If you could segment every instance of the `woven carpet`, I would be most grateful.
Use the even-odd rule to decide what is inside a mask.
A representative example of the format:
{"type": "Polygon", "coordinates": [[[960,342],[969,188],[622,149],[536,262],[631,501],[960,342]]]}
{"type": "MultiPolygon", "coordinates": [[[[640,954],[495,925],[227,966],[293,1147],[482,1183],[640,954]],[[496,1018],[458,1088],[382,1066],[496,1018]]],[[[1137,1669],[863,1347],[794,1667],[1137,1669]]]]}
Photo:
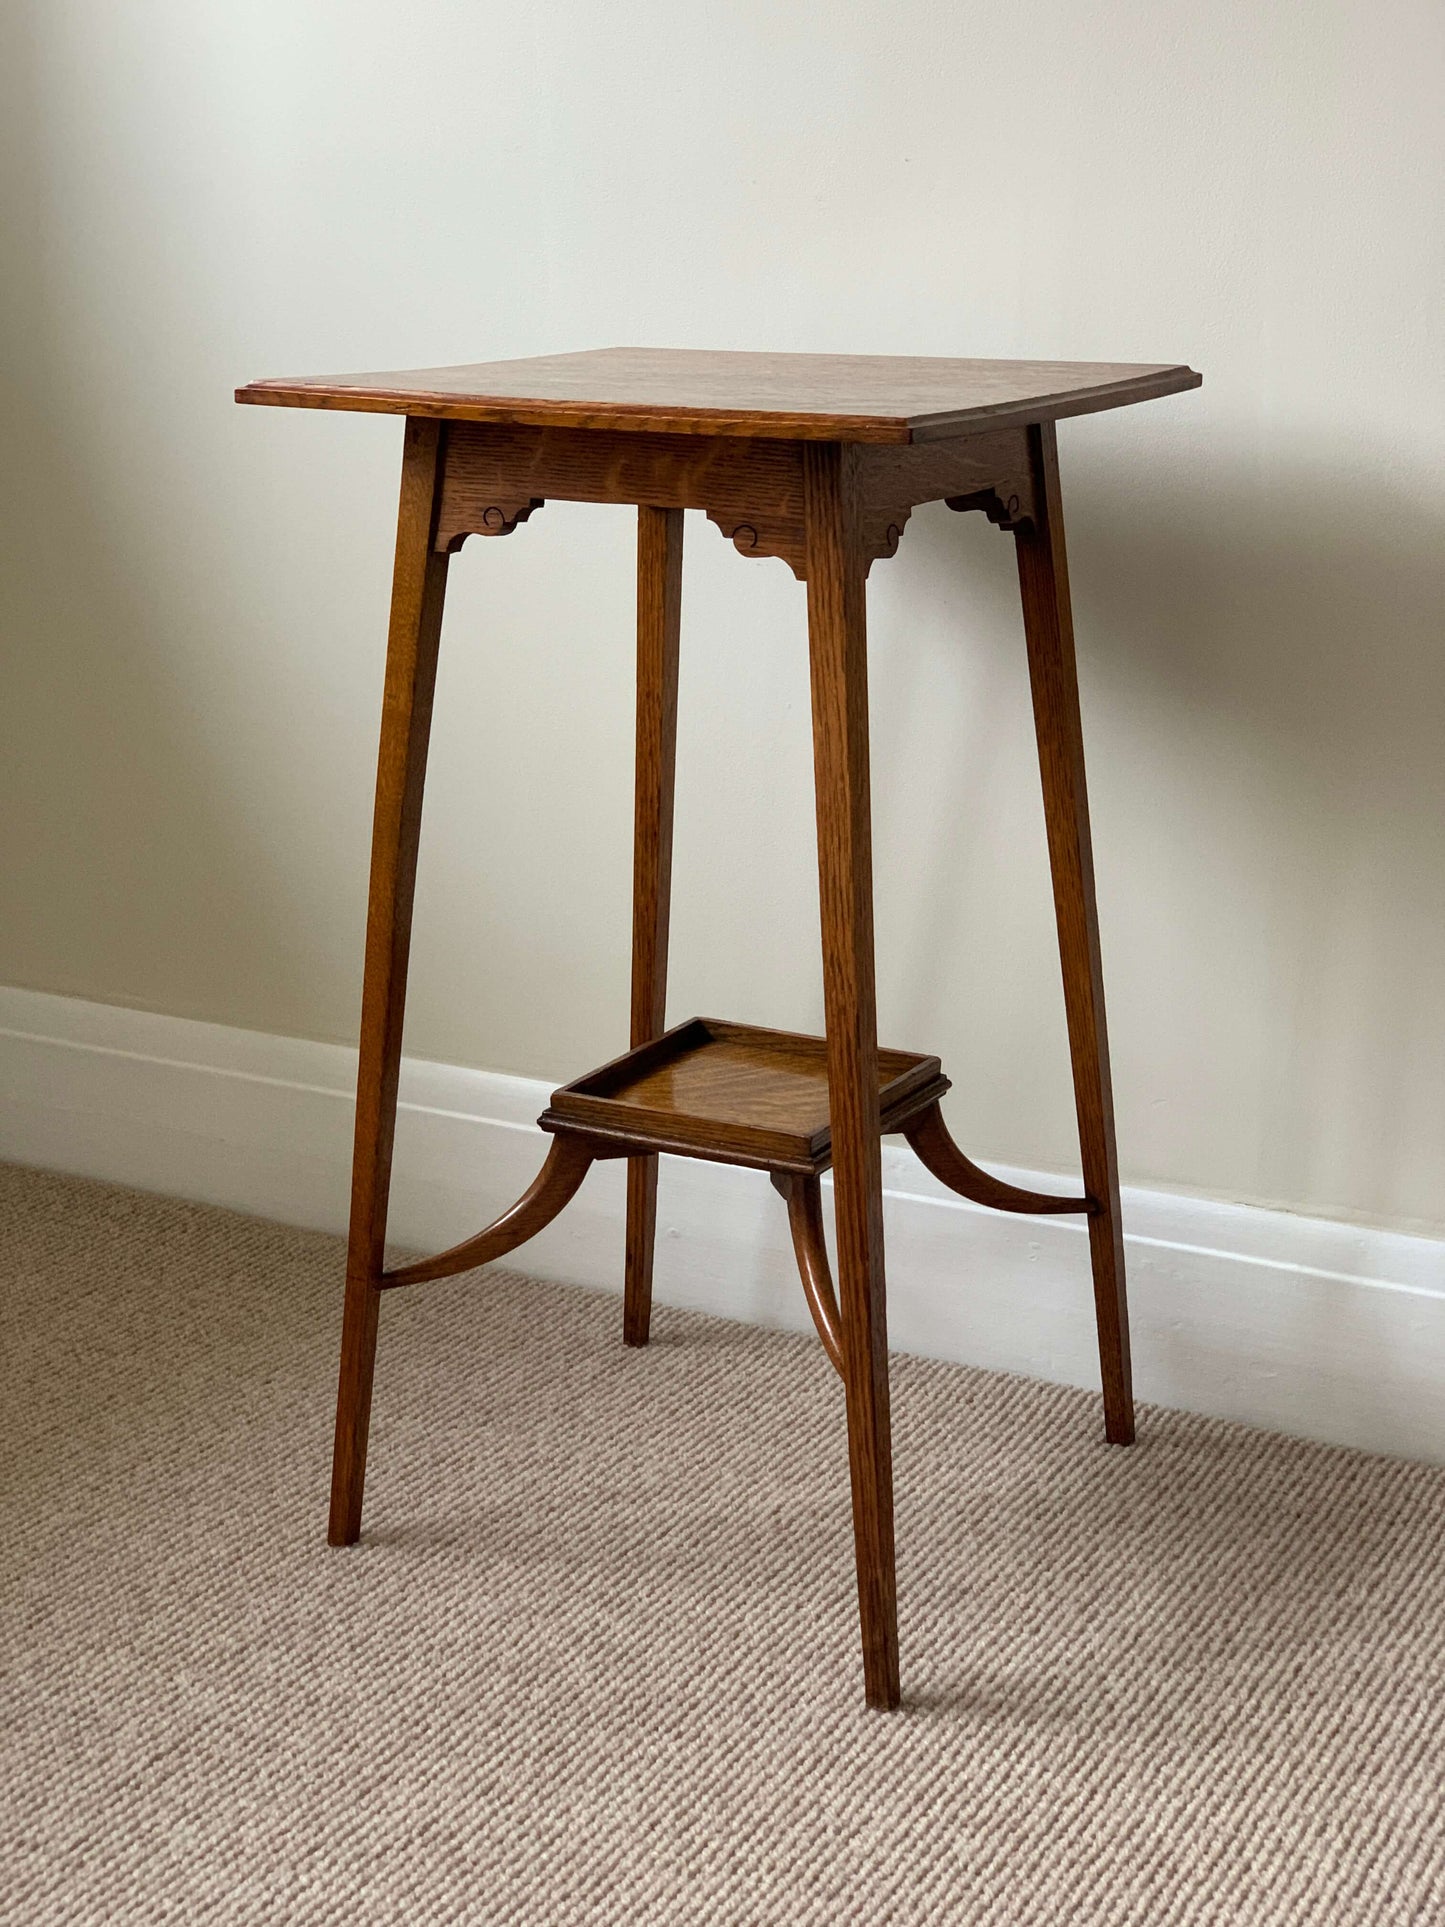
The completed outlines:
{"type": "Polygon", "coordinates": [[[904,1711],[889,1717],[862,1709],[840,1388],[815,1343],[663,1310],[649,1352],[621,1348],[619,1302],[501,1272],[397,1294],[383,1310],[366,1534],[356,1549],[328,1550],[323,1531],[342,1252],[336,1241],[206,1209],[12,1168],[0,1171],[0,1265],[4,1266],[3,1761],[0,1765],[0,1918],[9,1923],[732,1923],[1305,1924],[1445,1921],[1445,1473],[1151,1410],[1134,1451],[1103,1447],[1093,1398],[1019,1379],[899,1357],[894,1380],[904,1711]]]}

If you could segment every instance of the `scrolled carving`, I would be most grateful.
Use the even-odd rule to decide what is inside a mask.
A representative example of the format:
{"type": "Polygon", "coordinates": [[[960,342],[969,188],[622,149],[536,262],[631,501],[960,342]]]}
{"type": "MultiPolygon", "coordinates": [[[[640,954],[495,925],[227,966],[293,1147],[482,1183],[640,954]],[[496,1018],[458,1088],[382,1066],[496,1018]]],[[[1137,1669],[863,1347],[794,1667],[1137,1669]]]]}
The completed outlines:
{"type": "Polygon", "coordinates": [[[1032,521],[1032,516],[1025,508],[1019,494],[1015,491],[1004,497],[994,487],[945,498],[945,505],[956,513],[980,509],[994,526],[1011,531],[1032,521]]]}
{"type": "Polygon", "coordinates": [[[733,544],[740,554],[750,557],[770,557],[785,560],[799,579],[806,577],[801,505],[800,501],[794,508],[787,504],[780,512],[761,514],[755,506],[747,509],[747,520],[739,509],[707,508],[708,518],[733,544]]]}
{"type": "Polygon", "coordinates": [[[503,536],[511,533],[537,510],[545,506],[545,497],[532,496],[526,499],[493,503],[473,511],[472,526],[446,531],[444,542],[446,553],[456,553],[470,534],[489,536],[503,536]]]}
{"type": "Polygon", "coordinates": [[[1034,494],[1026,431],[1002,430],[901,447],[876,447],[860,451],[860,538],[869,561],[893,556],[913,507],[942,498],[953,510],[981,509],[996,527],[1016,529],[1033,520],[1034,494]]]}
{"type": "Polygon", "coordinates": [[[800,576],[803,572],[801,456],[796,444],[745,438],[540,427],[512,424],[455,423],[449,427],[436,547],[451,553],[469,533],[507,534],[547,499],[641,504],[704,509],[744,555],[781,556],[800,576]]]}
{"type": "MultiPolygon", "coordinates": [[[[448,426],[442,495],[434,541],[438,552],[455,552],[470,534],[507,535],[551,499],[702,509],[743,556],[779,558],[803,581],[807,576],[802,444],[785,440],[457,422],[448,426]]],[[[852,446],[849,451],[854,539],[865,563],[894,556],[913,508],[943,499],[954,509],[980,509],[996,527],[1018,529],[1034,519],[1034,486],[1026,429],[1007,429],[912,444],[852,446]]]]}

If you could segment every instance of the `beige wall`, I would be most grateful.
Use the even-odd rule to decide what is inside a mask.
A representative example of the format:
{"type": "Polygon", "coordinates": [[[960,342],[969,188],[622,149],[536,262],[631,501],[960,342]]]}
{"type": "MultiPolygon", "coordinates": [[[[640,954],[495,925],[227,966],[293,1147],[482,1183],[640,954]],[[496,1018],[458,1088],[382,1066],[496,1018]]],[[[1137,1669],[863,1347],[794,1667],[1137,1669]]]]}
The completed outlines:
{"type": "MultiPolygon", "coordinates": [[[[616,342],[1193,361],[1203,391],[1061,429],[1124,1165],[1130,1179],[1407,1226],[1445,1228],[1445,466],[1444,17],[1436,0],[1284,7],[892,0],[892,5],[549,5],[13,0],[0,25],[5,415],[0,500],[0,981],[325,1039],[353,1035],[399,424],[233,408],[232,386],[256,375],[446,362],[616,342]]],[[[625,1043],[632,533],[628,512],[553,505],[509,541],[470,544],[454,568],[419,901],[409,1047],[432,1057],[543,1076],[572,1073],[625,1043]]],[[[955,1129],[976,1155],[1065,1168],[1074,1158],[1062,1020],[1010,543],[980,519],[919,512],[895,561],[875,568],[871,606],[882,1033],[944,1054],[955,1129]]],[[[820,1022],[802,594],[782,563],[744,563],[705,521],[688,518],[673,1007],[809,1027],[820,1022]]]]}

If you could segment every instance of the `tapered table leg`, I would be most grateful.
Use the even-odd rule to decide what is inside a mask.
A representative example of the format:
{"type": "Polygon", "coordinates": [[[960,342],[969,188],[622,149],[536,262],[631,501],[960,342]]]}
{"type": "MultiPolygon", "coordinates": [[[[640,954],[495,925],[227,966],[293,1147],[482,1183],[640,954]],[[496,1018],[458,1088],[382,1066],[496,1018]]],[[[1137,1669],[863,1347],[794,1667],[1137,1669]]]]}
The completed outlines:
{"type": "Polygon", "coordinates": [[[856,529],[855,449],[811,442],[804,452],[804,503],[822,941],[843,1363],[866,1699],[871,1707],[890,1708],[898,1704],[899,1680],[883,1238],[873,929],[864,561],[856,529]]]}
{"type": "Polygon", "coordinates": [[[1089,1227],[1107,1440],[1131,1444],[1135,1432],[1118,1170],[1085,769],[1055,432],[1051,423],[1028,429],[1037,509],[1036,520],[1015,534],[1050,857],[1085,1188],[1096,1204],[1089,1227]]]}
{"type": "MultiPolygon", "coordinates": [[[[683,510],[641,506],[638,511],[637,691],[632,975],[630,1044],[634,1048],[661,1035],[665,1021],[675,774],[683,536],[683,510]]],[[[628,1160],[623,1340],[631,1346],[645,1346],[649,1337],[656,1216],[658,1158],[649,1154],[628,1160]]]]}
{"type": "Polygon", "coordinates": [[[353,1544],[360,1531],[381,1274],[383,1263],[411,924],[424,782],[448,558],[433,551],[446,430],[438,421],[408,418],[406,428],[375,802],[356,1111],[351,1211],[329,1527],[331,1544],[353,1544]]]}

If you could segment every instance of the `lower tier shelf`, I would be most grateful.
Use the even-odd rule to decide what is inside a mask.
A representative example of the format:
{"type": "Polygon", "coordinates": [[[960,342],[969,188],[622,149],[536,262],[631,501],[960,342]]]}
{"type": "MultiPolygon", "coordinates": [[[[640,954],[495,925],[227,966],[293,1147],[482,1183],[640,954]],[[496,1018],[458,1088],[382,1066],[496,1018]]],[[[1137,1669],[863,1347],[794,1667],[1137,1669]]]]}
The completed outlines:
{"type": "MultiPolygon", "coordinates": [[[[372,1282],[380,1291],[447,1277],[493,1262],[524,1243],[551,1222],[576,1193],[593,1161],[662,1152],[765,1169],[786,1201],[806,1296],[830,1358],[841,1364],[841,1332],[823,1235],[819,1178],[833,1160],[825,1039],[696,1017],[555,1092],[538,1125],[553,1138],[544,1165],[528,1191],[481,1232],[444,1252],[379,1274],[372,1282]]],[[[950,1087],[935,1057],[893,1050],[878,1051],[879,1133],[902,1132],[926,1168],[951,1191],[990,1208],[1022,1213],[1095,1213],[1100,1206],[1088,1195],[1052,1196],[1022,1190],[998,1179],[964,1156],[947,1131],[938,1102],[950,1087]]]]}
{"type": "MultiPolygon", "coordinates": [[[[832,1154],[825,1039],[707,1018],[694,1018],[557,1090],[538,1123],[549,1133],[584,1136],[603,1155],[665,1152],[779,1171],[816,1175],[829,1167],[832,1154]]],[[[880,1048],[878,1062],[881,1131],[898,1131],[950,1089],[937,1057],[880,1048]]]]}

